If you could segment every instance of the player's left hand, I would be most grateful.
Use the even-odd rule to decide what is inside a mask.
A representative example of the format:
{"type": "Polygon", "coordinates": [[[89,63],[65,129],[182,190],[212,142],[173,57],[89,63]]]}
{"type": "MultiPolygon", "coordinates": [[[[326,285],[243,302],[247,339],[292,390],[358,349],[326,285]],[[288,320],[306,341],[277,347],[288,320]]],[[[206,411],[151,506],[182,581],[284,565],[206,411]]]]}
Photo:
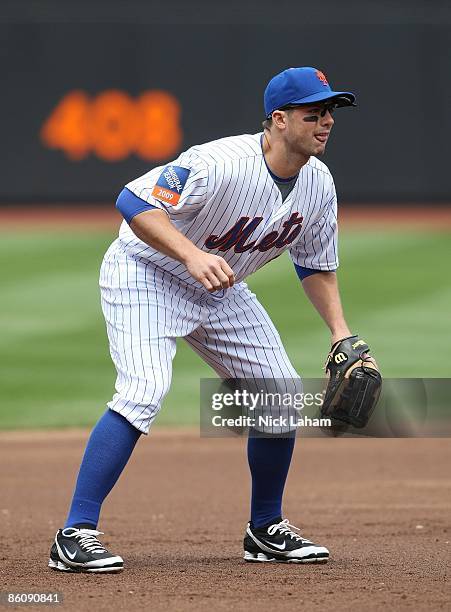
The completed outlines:
{"type": "Polygon", "coordinates": [[[355,335],[344,338],[333,344],[325,365],[325,369],[329,375],[329,379],[321,411],[321,416],[338,420],[352,425],[359,428],[366,426],[379,398],[382,384],[382,379],[376,361],[370,355],[370,350],[365,341],[355,335]]]}

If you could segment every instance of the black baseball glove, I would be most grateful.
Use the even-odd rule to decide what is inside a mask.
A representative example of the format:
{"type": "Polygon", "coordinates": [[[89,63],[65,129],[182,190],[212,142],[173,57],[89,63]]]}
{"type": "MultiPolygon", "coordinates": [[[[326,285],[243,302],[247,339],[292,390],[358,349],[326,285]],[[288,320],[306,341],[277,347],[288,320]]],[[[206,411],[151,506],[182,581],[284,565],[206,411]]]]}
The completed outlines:
{"type": "Polygon", "coordinates": [[[364,428],[371,417],[380,395],[382,384],[382,379],[376,363],[369,353],[369,348],[365,341],[355,335],[336,342],[332,347],[325,364],[325,370],[330,374],[321,411],[321,417],[346,423],[358,428],[364,428]]]}

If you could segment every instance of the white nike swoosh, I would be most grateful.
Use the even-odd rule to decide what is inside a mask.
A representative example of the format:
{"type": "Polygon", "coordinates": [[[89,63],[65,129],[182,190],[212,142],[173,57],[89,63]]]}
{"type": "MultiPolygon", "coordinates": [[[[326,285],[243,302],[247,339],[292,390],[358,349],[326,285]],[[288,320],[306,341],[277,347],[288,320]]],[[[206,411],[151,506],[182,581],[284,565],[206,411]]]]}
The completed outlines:
{"type": "Polygon", "coordinates": [[[264,540],[262,540],[263,543],[268,546],[277,548],[277,549],[281,550],[285,550],[286,544],[286,542],[282,542],[284,543],[280,545],[273,543],[268,542],[264,540]]]}
{"type": "Polygon", "coordinates": [[[74,558],[76,555],[76,551],[73,553],[71,553],[64,545],[64,549],[66,553],[70,559],[74,559],[74,558]]]}

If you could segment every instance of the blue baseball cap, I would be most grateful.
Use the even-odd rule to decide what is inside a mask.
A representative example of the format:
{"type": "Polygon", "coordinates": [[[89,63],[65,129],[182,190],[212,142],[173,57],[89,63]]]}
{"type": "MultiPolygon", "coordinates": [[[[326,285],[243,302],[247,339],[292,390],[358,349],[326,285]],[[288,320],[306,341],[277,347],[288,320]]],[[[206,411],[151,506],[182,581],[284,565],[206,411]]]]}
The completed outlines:
{"type": "Polygon", "coordinates": [[[289,68],[278,74],[269,81],[264,94],[264,106],[266,117],[271,116],[272,112],[285,106],[293,104],[308,104],[314,102],[324,101],[333,98],[337,98],[337,106],[344,106],[355,105],[355,96],[352,92],[333,91],[330,86],[324,73],[317,69],[312,67],[300,67],[296,68],[289,68]]]}

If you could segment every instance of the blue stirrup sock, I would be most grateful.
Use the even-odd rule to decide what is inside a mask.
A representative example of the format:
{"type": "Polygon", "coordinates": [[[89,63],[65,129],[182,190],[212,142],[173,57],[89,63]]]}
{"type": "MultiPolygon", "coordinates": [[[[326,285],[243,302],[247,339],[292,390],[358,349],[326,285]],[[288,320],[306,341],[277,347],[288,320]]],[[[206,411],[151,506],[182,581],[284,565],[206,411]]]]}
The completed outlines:
{"type": "Polygon", "coordinates": [[[65,527],[74,527],[95,529],[98,523],[101,505],[117,481],[132,453],[141,433],[121,415],[108,409],[97,423],[92,432],[88,441],[80,468],[73,498],[65,527]]]}
{"type": "MultiPolygon", "coordinates": [[[[141,433],[119,414],[108,409],[98,422],[91,434],[82,461],[70,510],[65,527],[96,528],[98,523],[101,505],[117,481],[133,451],[141,433]]],[[[282,516],[282,497],[296,438],[282,438],[248,437],[248,460],[252,478],[251,520],[254,527],[260,527],[282,516]]]]}
{"type": "Polygon", "coordinates": [[[287,438],[279,437],[259,437],[257,432],[253,431],[249,437],[247,449],[248,459],[252,480],[251,511],[251,522],[254,528],[269,524],[275,519],[282,519],[282,499],[284,488],[290,465],[295,443],[295,436],[287,438]]]}

